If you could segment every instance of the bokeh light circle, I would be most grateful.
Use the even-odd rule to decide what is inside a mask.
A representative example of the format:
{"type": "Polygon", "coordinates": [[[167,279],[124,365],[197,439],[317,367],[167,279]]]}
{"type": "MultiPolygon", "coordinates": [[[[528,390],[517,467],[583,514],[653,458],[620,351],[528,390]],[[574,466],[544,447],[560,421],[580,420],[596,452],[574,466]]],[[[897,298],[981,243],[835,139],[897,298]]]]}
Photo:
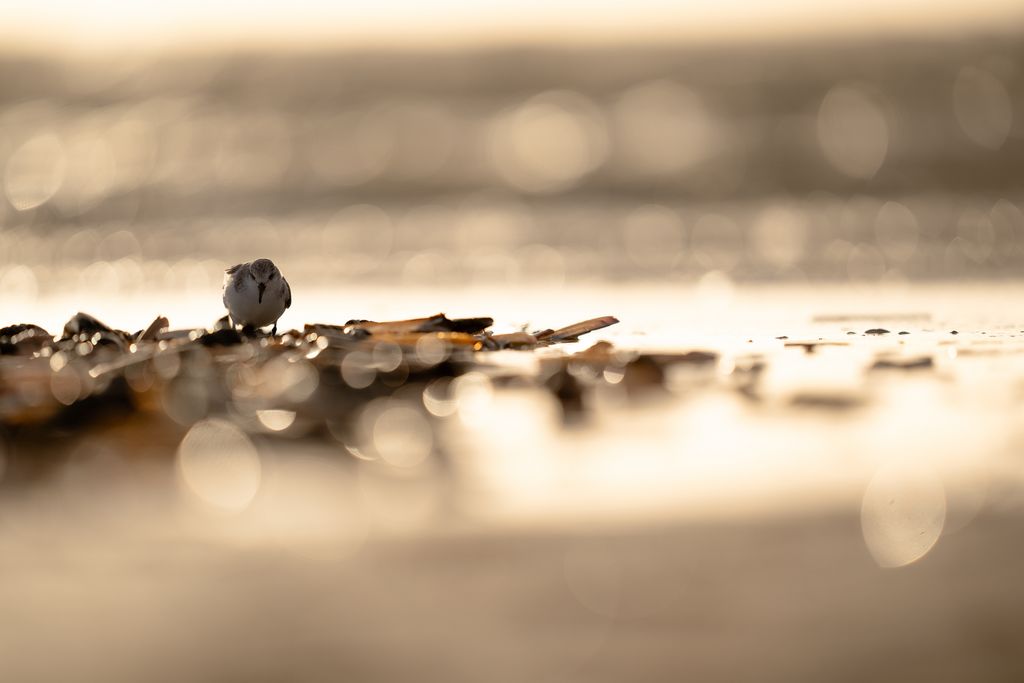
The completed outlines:
{"type": "Polygon", "coordinates": [[[182,481],[188,490],[203,502],[215,508],[235,512],[243,510],[251,503],[259,489],[262,475],[261,461],[253,443],[240,429],[230,422],[219,418],[198,421],[188,432],[180,444],[177,455],[177,466],[182,481]]]}

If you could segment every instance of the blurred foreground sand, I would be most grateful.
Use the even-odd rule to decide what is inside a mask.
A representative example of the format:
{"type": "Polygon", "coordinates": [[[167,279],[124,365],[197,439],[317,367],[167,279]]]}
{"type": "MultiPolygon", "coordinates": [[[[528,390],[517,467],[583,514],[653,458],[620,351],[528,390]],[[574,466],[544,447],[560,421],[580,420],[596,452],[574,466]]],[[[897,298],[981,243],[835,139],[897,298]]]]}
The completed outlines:
{"type": "MultiPolygon", "coordinates": [[[[442,300],[465,314],[492,313],[507,323],[528,311],[535,322],[564,322],[589,312],[616,313],[624,322],[597,335],[627,349],[713,349],[722,354],[717,364],[670,375],[661,394],[630,396],[612,382],[596,393],[588,421],[563,428],[548,394],[525,386],[496,388],[484,407],[438,420],[433,443],[445,452],[408,471],[355,457],[341,446],[266,433],[251,435],[257,487],[244,509],[233,514],[214,509],[173,452],[187,427],[153,416],[148,423],[96,423],[81,440],[47,436],[48,452],[11,440],[0,502],[0,657],[9,680],[482,680],[513,681],[728,680],[1014,680],[1024,675],[1024,557],[1017,546],[1024,523],[1019,395],[1024,383],[1021,325],[1006,304],[1020,298],[1017,284],[876,289],[734,288],[720,282],[709,288],[612,288],[508,299],[482,311],[483,294],[429,291],[396,300],[383,291],[356,300],[369,311],[392,313],[442,300]],[[752,346],[767,362],[753,398],[738,390],[734,364],[752,346]],[[924,369],[873,368],[876,357],[932,360],[924,369]],[[784,343],[820,338],[849,344],[808,350],[784,343]],[[24,464],[49,459],[43,478],[25,478],[24,464]],[[893,329],[889,335],[863,335],[880,321],[893,329]]],[[[534,352],[498,352],[494,362],[531,364],[534,352]]],[[[126,307],[116,325],[145,309],[126,307]]]]}
{"type": "Polygon", "coordinates": [[[1017,547],[1022,524],[1018,513],[987,515],[945,540],[924,562],[895,571],[879,569],[864,552],[858,521],[851,515],[617,529],[593,527],[539,534],[483,533],[371,543],[353,557],[339,557],[329,548],[285,544],[267,548],[240,548],[194,542],[133,541],[126,544],[84,533],[70,545],[55,545],[40,536],[4,541],[0,651],[8,680],[361,680],[513,681],[730,680],[1014,680],[1024,675],[1020,641],[1024,632],[1024,594],[1019,583],[1024,561],[1017,547]]]}

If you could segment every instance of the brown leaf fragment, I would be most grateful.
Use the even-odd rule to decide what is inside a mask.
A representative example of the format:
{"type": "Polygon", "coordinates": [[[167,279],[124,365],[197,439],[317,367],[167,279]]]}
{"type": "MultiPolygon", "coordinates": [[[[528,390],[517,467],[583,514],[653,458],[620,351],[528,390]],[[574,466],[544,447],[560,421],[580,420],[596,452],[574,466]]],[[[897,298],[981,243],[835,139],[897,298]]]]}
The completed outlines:
{"type": "Polygon", "coordinates": [[[424,332],[456,332],[468,334],[476,334],[482,332],[488,328],[493,324],[493,319],[489,317],[483,317],[456,319],[447,319],[444,314],[440,314],[431,318],[430,323],[426,326],[422,327],[417,331],[424,332]]]}
{"type": "Polygon", "coordinates": [[[547,330],[533,334],[539,341],[549,343],[576,341],[581,335],[613,325],[619,322],[614,316],[604,316],[587,320],[552,331],[547,330]]]}
{"type": "Polygon", "coordinates": [[[345,326],[345,331],[364,330],[373,335],[387,333],[394,334],[416,332],[422,333],[437,332],[456,332],[468,334],[475,334],[481,332],[493,324],[493,319],[485,317],[449,320],[442,312],[431,317],[404,320],[379,322],[362,320],[351,320],[345,326]]]}
{"type": "Polygon", "coordinates": [[[361,320],[349,321],[343,328],[344,332],[351,334],[359,331],[370,334],[374,334],[393,333],[393,334],[404,333],[418,332],[420,327],[428,323],[429,319],[425,318],[405,320],[380,322],[361,320]]]}
{"type": "Polygon", "coordinates": [[[111,328],[94,317],[88,314],[79,311],[75,316],[68,320],[64,327],[64,337],[69,338],[79,334],[84,334],[91,335],[98,332],[114,332],[111,328]]]}
{"type": "Polygon", "coordinates": [[[391,342],[403,347],[412,348],[421,340],[426,337],[431,337],[444,342],[453,347],[460,347],[481,350],[484,346],[483,342],[480,337],[460,332],[443,332],[427,333],[406,332],[402,333],[380,333],[373,336],[373,341],[381,342],[386,341],[391,342]]]}
{"type": "Polygon", "coordinates": [[[136,341],[153,341],[157,340],[159,334],[169,329],[169,322],[167,318],[163,316],[159,316],[153,320],[147,328],[136,337],[136,341]]]}
{"type": "Polygon", "coordinates": [[[303,329],[305,334],[315,333],[318,334],[328,334],[332,333],[341,335],[346,333],[345,331],[348,326],[344,326],[324,323],[306,323],[303,329]]]}

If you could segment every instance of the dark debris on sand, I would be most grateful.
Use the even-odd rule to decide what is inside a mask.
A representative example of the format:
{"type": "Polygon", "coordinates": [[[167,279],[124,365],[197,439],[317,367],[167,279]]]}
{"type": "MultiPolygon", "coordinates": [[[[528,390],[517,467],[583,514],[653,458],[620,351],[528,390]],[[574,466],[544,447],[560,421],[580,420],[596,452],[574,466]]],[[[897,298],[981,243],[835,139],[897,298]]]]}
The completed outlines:
{"type": "Polygon", "coordinates": [[[875,361],[871,368],[875,370],[884,370],[888,369],[897,370],[911,370],[930,369],[934,367],[934,361],[929,355],[924,357],[908,358],[882,358],[875,361]]]}
{"type": "MultiPolygon", "coordinates": [[[[619,322],[612,316],[597,317],[557,328],[493,332],[491,317],[449,318],[443,314],[398,321],[350,320],[343,324],[313,323],[275,335],[235,328],[224,317],[207,329],[172,329],[164,316],[135,333],[114,329],[86,313],[78,313],[65,324],[59,337],[32,323],[0,328],[0,437],[50,439],[87,434],[105,424],[130,425],[150,439],[176,442],[191,425],[208,418],[224,417],[248,432],[270,438],[308,438],[350,442],[359,414],[377,399],[403,401],[433,422],[451,414],[434,412],[432,404],[458,404],[457,383],[468,372],[494,387],[529,387],[549,394],[560,408],[564,425],[584,424],[594,416],[597,394],[619,396],[631,402],[722,386],[759,405],[852,410],[865,404],[864,393],[795,386],[789,394],[778,395],[761,379],[772,358],[756,348],[724,358],[715,350],[692,348],[658,352],[623,350],[604,340],[571,354],[556,348],[619,322]],[[286,412],[291,419],[283,430],[266,426],[261,415],[286,412]],[[524,364],[515,360],[520,352],[537,352],[538,363],[524,364]]],[[[868,370],[920,370],[934,367],[931,356],[906,357],[895,349],[880,347],[868,370]]],[[[823,347],[850,347],[848,337],[838,330],[834,336],[789,340],[787,335],[776,337],[786,349],[801,349],[810,356],[823,347]]],[[[865,335],[888,335],[884,328],[871,328],[865,335]]]]}
{"type": "MultiPolygon", "coordinates": [[[[496,382],[502,378],[488,354],[505,350],[533,350],[576,341],[581,337],[619,322],[609,316],[582,321],[562,328],[494,334],[490,317],[452,319],[442,314],[401,321],[351,320],[342,325],[315,323],[274,336],[257,331],[235,329],[224,318],[208,329],[171,330],[167,318],[157,317],[146,329],[131,333],[114,329],[87,313],[78,313],[65,324],[59,338],[37,325],[21,324],[0,328],[0,430],[49,430],[57,424],[88,428],[89,419],[101,422],[104,411],[122,418],[126,410],[141,417],[169,418],[183,428],[207,416],[226,415],[257,426],[253,416],[267,410],[290,410],[307,433],[314,434],[329,421],[344,424],[352,412],[376,398],[420,392],[437,379],[450,380],[472,370],[493,375],[496,382]]],[[[553,391],[571,420],[582,404],[584,378],[568,373],[559,384],[552,370],[530,380],[553,391]]],[[[626,365],[612,354],[603,354],[602,363],[626,365]]],[[[555,355],[564,371],[570,364],[568,355],[555,355]]]]}

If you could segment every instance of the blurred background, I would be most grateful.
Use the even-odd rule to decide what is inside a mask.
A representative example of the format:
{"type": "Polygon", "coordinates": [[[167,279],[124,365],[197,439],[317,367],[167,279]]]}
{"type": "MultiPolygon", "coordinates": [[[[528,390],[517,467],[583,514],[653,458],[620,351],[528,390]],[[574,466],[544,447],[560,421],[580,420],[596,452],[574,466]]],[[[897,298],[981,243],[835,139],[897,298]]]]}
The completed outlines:
{"type": "Polygon", "coordinates": [[[387,384],[404,357],[391,349],[339,374],[311,344],[260,364],[239,350],[204,351],[187,333],[172,360],[126,376],[136,420],[80,407],[97,387],[98,336],[74,353],[2,359],[0,414],[48,403],[58,416],[35,432],[12,422],[0,432],[0,655],[12,680],[337,680],[624,680],[1019,680],[1024,677],[1020,534],[1024,517],[1024,361],[1024,282],[1024,6],[1019,0],[537,1],[153,2],[51,0],[0,4],[0,325],[37,322],[55,335],[79,309],[131,332],[166,314],[172,329],[211,325],[220,316],[223,269],[260,256],[274,258],[294,290],[280,328],[435,314],[494,316],[496,331],[535,330],[608,314],[623,321],[570,347],[484,354],[459,378],[387,384]],[[318,406],[324,388],[353,403],[318,406]],[[616,345],[570,358],[600,339],[616,345]],[[9,376],[43,390],[19,394],[9,376]],[[226,366],[226,389],[211,381],[226,366]]]}
{"type": "Polygon", "coordinates": [[[7,316],[40,309],[13,304],[75,290],[118,299],[155,288],[186,288],[215,299],[224,266],[268,254],[280,263],[297,291],[359,284],[509,286],[634,281],[693,283],[711,271],[731,282],[893,282],[1014,277],[1024,261],[1024,101],[1020,3],[988,0],[965,7],[960,3],[664,2],[645,0],[625,11],[614,3],[528,2],[485,9],[459,0],[425,5],[394,0],[376,6],[305,2],[283,11],[273,3],[156,5],[112,2],[87,9],[72,1],[6,6],[0,62],[0,279],[7,316]]]}

